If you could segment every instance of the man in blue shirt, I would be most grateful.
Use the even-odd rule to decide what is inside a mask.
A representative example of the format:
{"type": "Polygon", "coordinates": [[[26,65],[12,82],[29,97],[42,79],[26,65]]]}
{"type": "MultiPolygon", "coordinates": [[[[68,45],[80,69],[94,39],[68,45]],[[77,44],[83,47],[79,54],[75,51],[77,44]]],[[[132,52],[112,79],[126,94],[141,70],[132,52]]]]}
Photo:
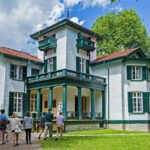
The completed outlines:
{"type": "Polygon", "coordinates": [[[1,110],[0,119],[0,131],[2,134],[2,144],[4,144],[4,136],[6,131],[7,123],[7,116],[5,114],[5,110],[3,109],[1,110]]]}

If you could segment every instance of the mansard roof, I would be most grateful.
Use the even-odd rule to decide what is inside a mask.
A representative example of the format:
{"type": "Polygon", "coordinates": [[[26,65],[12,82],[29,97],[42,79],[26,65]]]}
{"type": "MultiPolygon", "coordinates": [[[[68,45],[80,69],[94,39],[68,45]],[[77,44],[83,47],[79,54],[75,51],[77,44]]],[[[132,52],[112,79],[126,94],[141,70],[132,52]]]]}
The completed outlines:
{"type": "Polygon", "coordinates": [[[139,48],[131,48],[133,49],[129,49],[121,51],[111,54],[101,57],[100,57],[90,63],[93,64],[101,63],[114,60],[127,57],[135,52],[139,52],[137,53],[142,57],[146,58],[146,56],[143,51],[139,48]]]}
{"type": "Polygon", "coordinates": [[[103,38],[98,34],[78,24],[68,19],[64,19],[60,21],[59,22],[48,27],[35,33],[31,35],[30,34],[31,38],[36,39],[40,36],[41,36],[47,33],[62,27],[65,26],[69,26],[80,31],[90,35],[96,38],[98,39],[96,40],[99,40],[103,38]]]}
{"type": "Polygon", "coordinates": [[[37,56],[34,56],[28,53],[22,52],[17,50],[4,47],[0,47],[0,54],[4,54],[4,55],[13,57],[18,58],[25,59],[26,60],[30,60],[36,62],[41,63],[43,62],[39,59],[38,58],[37,56]]]}

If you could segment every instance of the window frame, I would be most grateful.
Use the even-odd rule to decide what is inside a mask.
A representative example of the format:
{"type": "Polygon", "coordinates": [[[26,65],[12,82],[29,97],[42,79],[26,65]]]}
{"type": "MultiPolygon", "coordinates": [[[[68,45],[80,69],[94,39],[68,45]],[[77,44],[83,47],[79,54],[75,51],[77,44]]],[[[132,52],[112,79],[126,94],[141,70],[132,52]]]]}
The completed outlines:
{"type": "Polygon", "coordinates": [[[36,99],[36,93],[32,93],[31,95],[30,93],[30,111],[32,112],[36,112],[36,101],[37,97],[36,99]]]}
{"type": "MultiPolygon", "coordinates": [[[[22,81],[23,79],[23,66],[12,64],[14,67],[13,74],[14,74],[12,79],[15,80],[22,81]]],[[[10,69],[12,69],[11,67],[10,69]]],[[[12,70],[11,71],[12,73],[12,70]]]]}
{"type": "Polygon", "coordinates": [[[54,57],[50,57],[52,58],[48,58],[48,68],[49,72],[53,72],[54,70],[54,57]]]}
{"type": "Polygon", "coordinates": [[[13,93],[13,112],[20,116],[22,115],[22,110],[23,110],[23,93],[20,93],[20,92],[15,92],[13,93]],[[21,107],[19,108],[19,106],[21,107]],[[19,100],[21,100],[19,101],[19,100]],[[20,110],[19,109],[20,109],[20,110]]]}
{"type": "Polygon", "coordinates": [[[132,105],[133,113],[136,113],[134,114],[139,113],[143,113],[144,109],[143,108],[143,96],[142,92],[132,92],[132,105]]]}
{"type": "Polygon", "coordinates": [[[86,59],[80,57],[80,63],[79,61],[80,68],[80,72],[85,73],[86,73],[86,59]]]}
{"type": "Polygon", "coordinates": [[[142,71],[142,66],[132,66],[131,69],[131,78],[133,81],[137,80],[141,81],[139,80],[142,80],[142,73],[143,69],[142,71]],[[139,70],[136,69],[139,68],[139,70]],[[137,75],[137,73],[138,73],[138,74],[137,75]],[[134,74],[135,74],[135,75],[134,76],[134,74]]]}

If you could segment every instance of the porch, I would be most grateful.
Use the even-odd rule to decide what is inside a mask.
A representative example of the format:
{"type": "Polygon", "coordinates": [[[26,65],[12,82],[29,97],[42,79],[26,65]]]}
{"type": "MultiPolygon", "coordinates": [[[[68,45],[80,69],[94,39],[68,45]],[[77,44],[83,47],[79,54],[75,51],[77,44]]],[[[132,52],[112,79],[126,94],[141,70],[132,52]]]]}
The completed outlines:
{"type": "Polygon", "coordinates": [[[29,77],[28,77],[27,81],[28,91],[28,95],[29,99],[28,104],[28,109],[32,112],[36,112],[37,114],[37,118],[39,118],[41,113],[42,112],[46,112],[50,107],[54,113],[54,117],[56,117],[59,111],[62,111],[64,116],[65,120],[97,120],[104,119],[105,117],[105,79],[100,77],[95,76],[77,72],[65,69],[57,71],[43,74],[35,76],[29,77]]]}

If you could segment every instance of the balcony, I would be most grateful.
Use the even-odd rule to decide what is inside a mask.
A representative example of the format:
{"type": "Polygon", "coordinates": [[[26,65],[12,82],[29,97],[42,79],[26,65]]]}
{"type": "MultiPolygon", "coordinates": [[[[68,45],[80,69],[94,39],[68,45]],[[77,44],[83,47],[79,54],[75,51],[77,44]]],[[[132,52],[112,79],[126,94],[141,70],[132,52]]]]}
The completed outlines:
{"type": "Polygon", "coordinates": [[[50,84],[59,84],[66,83],[70,85],[74,85],[89,86],[94,86],[96,88],[104,88],[105,84],[106,86],[105,79],[105,78],[100,77],[83,73],[70,70],[66,69],[62,69],[62,70],[55,71],[37,75],[29,77],[27,77],[26,82],[27,84],[31,86],[35,86],[35,87],[40,85],[45,86],[49,85],[50,84]]]}
{"type": "Polygon", "coordinates": [[[50,49],[56,49],[57,44],[56,43],[56,39],[54,37],[50,36],[51,37],[47,37],[40,41],[39,42],[39,47],[38,48],[42,51],[44,51],[50,49]]]}
{"type": "Polygon", "coordinates": [[[88,51],[94,51],[95,49],[95,45],[94,47],[95,43],[96,42],[90,41],[92,40],[86,37],[82,37],[84,36],[79,35],[77,41],[77,47],[78,49],[82,49],[88,51]]]}

